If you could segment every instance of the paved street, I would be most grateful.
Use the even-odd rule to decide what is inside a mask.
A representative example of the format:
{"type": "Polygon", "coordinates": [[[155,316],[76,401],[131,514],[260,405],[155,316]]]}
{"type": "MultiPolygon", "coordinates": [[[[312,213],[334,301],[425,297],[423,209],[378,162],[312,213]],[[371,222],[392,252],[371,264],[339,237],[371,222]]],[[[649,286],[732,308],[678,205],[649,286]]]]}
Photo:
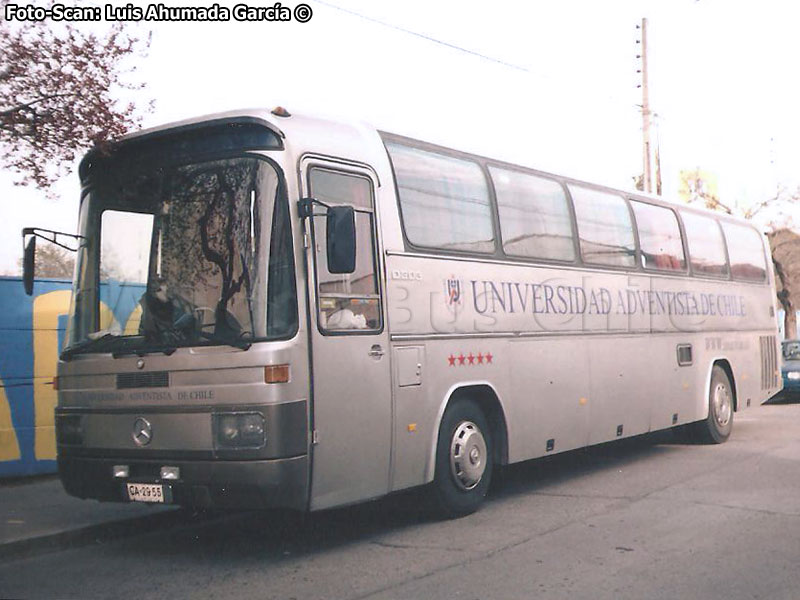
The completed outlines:
{"type": "Polygon", "coordinates": [[[247,513],[156,528],[144,524],[142,533],[24,559],[10,560],[0,566],[0,597],[29,598],[153,598],[176,597],[293,599],[524,598],[605,599],[641,598],[688,599],[800,599],[800,404],[774,404],[737,414],[732,439],[720,446],[689,445],[665,433],[507,468],[503,483],[479,513],[460,520],[440,522],[419,514],[413,494],[312,516],[247,513]]]}

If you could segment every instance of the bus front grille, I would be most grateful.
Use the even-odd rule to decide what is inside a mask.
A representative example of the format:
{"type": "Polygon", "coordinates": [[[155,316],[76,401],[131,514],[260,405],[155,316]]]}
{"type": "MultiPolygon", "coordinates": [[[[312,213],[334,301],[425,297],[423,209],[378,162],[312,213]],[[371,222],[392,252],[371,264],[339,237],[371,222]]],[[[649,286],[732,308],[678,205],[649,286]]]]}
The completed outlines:
{"type": "Polygon", "coordinates": [[[153,372],[143,372],[121,373],[117,374],[117,379],[116,384],[117,389],[148,388],[169,387],[169,373],[165,371],[155,371],[153,372]]]}

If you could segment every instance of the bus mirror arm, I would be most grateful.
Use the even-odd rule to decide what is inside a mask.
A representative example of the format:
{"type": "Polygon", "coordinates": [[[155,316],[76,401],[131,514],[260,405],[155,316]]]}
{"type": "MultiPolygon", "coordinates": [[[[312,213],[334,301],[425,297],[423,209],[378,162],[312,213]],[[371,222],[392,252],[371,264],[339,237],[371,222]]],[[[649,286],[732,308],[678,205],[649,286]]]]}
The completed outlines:
{"type": "Polygon", "coordinates": [[[303,218],[315,216],[313,210],[315,204],[330,210],[331,206],[311,197],[303,198],[298,201],[298,213],[300,218],[303,218]]]}
{"type": "Polygon", "coordinates": [[[81,240],[87,239],[83,236],[39,228],[28,227],[22,229],[23,247],[23,282],[25,293],[30,297],[33,292],[33,284],[35,273],[35,262],[36,240],[37,236],[60,247],[72,252],[76,252],[81,246],[81,240]],[[72,238],[78,242],[78,246],[74,248],[59,241],[58,236],[64,236],[72,238]]]}

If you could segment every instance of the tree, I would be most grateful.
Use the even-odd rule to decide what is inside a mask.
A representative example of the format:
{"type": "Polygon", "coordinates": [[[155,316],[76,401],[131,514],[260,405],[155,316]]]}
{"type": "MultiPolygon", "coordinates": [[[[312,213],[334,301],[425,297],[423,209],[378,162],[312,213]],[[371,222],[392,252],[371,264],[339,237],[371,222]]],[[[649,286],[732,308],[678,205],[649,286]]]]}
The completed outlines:
{"type": "MultiPolygon", "coordinates": [[[[800,304],[800,236],[792,231],[793,222],[790,216],[778,220],[774,218],[767,221],[767,233],[775,275],[777,297],[785,312],[784,321],[784,332],[787,337],[793,337],[797,332],[796,312],[800,304]]],[[[761,217],[769,210],[777,210],[781,207],[792,207],[800,202],[800,188],[789,194],[785,188],[779,188],[774,195],[752,203],[741,209],[722,202],[717,192],[716,180],[712,174],[702,171],[699,167],[693,170],[681,171],[680,197],[688,204],[698,203],[710,209],[742,217],[749,220],[761,217]]]]}
{"type": "MultiPolygon", "coordinates": [[[[1,19],[0,24],[0,144],[3,148],[0,160],[4,167],[19,174],[17,184],[46,188],[67,171],[77,152],[117,137],[138,126],[142,117],[132,102],[119,102],[116,98],[124,91],[141,90],[145,85],[126,82],[125,75],[133,70],[124,68],[125,59],[137,54],[143,56],[149,46],[150,36],[143,40],[129,33],[125,23],[115,23],[104,36],[78,30],[74,26],[41,22],[12,22],[1,19]]],[[[9,0],[0,0],[0,9],[4,12],[9,0]]]]}
{"type": "Polygon", "coordinates": [[[680,170],[680,183],[678,191],[679,197],[685,202],[690,204],[695,203],[703,204],[707,208],[714,210],[718,209],[719,203],[719,197],[717,191],[717,183],[716,176],[709,172],[703,171],[698,166],[695,170],[680,170]]]}
{"type": "MultiPolygon", "coordinates": [[[[52,244],[48,243],[37,245],[35,259],[35,271],[37,278],[66,278],[71,279],[73,275],[75,260],[74,253],[52,244]]],[[[22,258],[19,261],[20,268],[22,268],[22,258]]]]}
{"type": "Polygon", "coordinates": [[[785,312],[784,329],[787,340],[793,338],[798,335],[796,312],[800,307],[800,236],[787,228],[780,228],[772,231],[767,234],[770,244],[773,263],[775,267],[777,295],[780,303],[785,312]]]}

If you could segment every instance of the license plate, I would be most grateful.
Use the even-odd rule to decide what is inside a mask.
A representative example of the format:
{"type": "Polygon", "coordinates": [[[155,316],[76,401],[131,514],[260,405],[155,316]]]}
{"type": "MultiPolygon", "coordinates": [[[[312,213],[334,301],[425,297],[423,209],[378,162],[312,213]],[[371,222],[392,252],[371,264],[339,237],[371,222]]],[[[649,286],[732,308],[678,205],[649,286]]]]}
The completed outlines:
{"type": "Polygon", "coordinates": [[[133,502],[163,503],[167,502],[164,486],[159,484],[150,484],[128,483],[126,485],[129,500],[133,502]]]}

